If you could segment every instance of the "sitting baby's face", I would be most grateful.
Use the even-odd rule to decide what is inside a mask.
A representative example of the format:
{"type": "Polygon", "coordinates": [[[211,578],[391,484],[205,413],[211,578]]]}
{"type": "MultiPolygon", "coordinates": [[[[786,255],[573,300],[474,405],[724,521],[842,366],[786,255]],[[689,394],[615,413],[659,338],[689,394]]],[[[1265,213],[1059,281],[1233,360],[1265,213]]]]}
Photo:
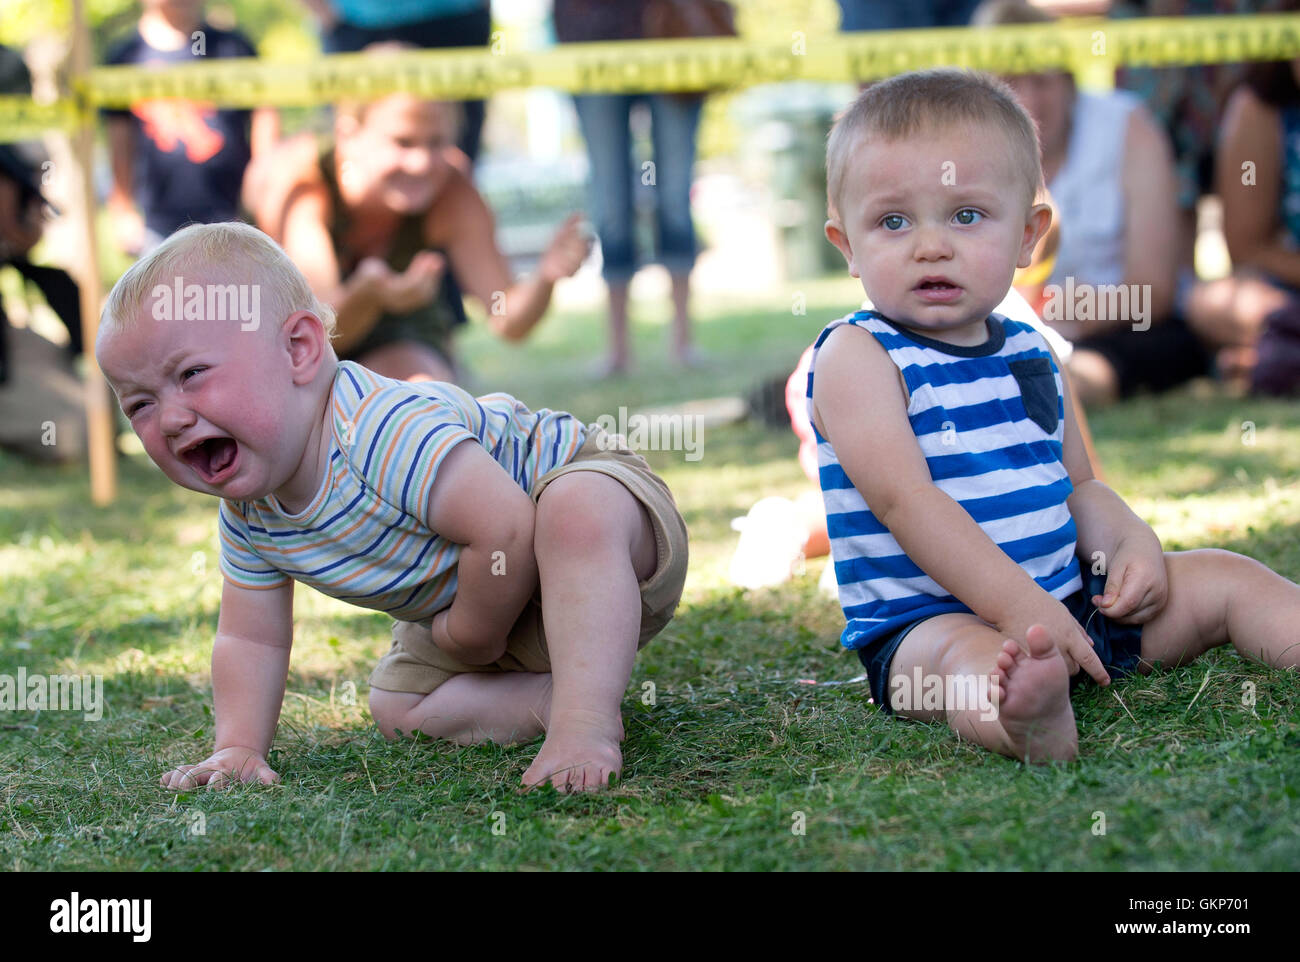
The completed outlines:
{"type": "Polygon", "coordinates": [[[294,388],[283,328],[266,323],[253,330],[242,330],[239,321],[154,320],[146,304],[133,324],[107,338],[98,347],[98,361],[148,455],[172,482],[187,488],[231,500],[256,500],[285,486],[298,469],[309,427],[295,423],[294,388]]]}
{"type": "Polygon", "coordinates": [[[967,125],[959,128],[924,130],[908,138],[885,141],[875,136],[858,146],[846,175],[839,203],[843,242],[835,239],[877,310],[898,324],[932,338],[958,345],[977,345],[988,339],[985,319],[1006,294],[1017,264],[1028,264],[1036,233],[1030,222],[1026,178],[1015,166],[1014,155],[996,129],[967,125]]]}

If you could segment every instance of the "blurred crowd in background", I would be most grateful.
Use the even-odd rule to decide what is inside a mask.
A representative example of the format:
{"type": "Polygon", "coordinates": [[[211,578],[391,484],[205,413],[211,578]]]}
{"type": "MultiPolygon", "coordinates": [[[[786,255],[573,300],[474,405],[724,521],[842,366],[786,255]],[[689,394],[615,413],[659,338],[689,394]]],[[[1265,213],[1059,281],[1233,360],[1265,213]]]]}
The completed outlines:
{"type": "MultiPolygon", "coordinates": [[[[574,358],[579,377],[618,377],[632,368],[629,308],[633,278],[646,264],[662,264],[660,295],[672,301],[668,356],[684,368],[701,363],[691,336],[692,283],[741,290],[844,269],[824,238],[824,138],[834,115],[856,92],[845,86],[768,86],[744,91],[571,96],[541,89],[499,95],[492,102],[436,103],[402,94],[315,110],[233,109],[165,99],[102,112],[102,152],[96,171],[110,282],[125,266],[186,224],[245,219],[281,243],[339,319],[338,353],[394,378],[464,380],[456,332],[473,315],[506,340],[522,340],[546,317],[557,283],[578,273],[600,289],[609,335],[604,359],[574,358]]],[[[1038,125],[1054,226],[1015,286],[1072,346],[1066,364],[1077,394],[1089,407],[1211,376],[1238,390],[1285,395],[1300,389],[1300,69],[1300,61],[1119,70],[1114,91],[1086,92],[1064,71],[1005,77],[1038,125]],[[1132,290],[1132,299],[1095,298],[1085,316],[1073,309],[1075,291],[1132,290]]],[[[488,47],[507,37],[523,45],[743,34],[781,0],[429,0],[123,1],[102,5],[92,34],[100,63],[138,66],[256,55],[260,47],[318,43],[322,53],[357,52],[379,57],[407,48],[488,47]]],[[[43,448],[19,426],[22,410],[57,405],[75,422],[79,408],[76,357],[82,350],[77,290],[54,236],[60,219],[43,144],[0,144],[0,443],[37,457],[69,454],[69,444],[43,448]],[[63,322],[37,332],[39,316],[63,322]]],[[[1155,0],[1123,3],[920,0],[901,2],[787,0],[793,16],[837,17],[840,31],[1051,23],[1064,14],[1126,17],[1291,12],[1297,0],[1155,0]]],[[[6,0],[0,39],[23,41],[26,50],[0,46],[0,94],[24,94],[53,79],[52,37],[27,37],[12,16],[31,4],[6,0]]]]}

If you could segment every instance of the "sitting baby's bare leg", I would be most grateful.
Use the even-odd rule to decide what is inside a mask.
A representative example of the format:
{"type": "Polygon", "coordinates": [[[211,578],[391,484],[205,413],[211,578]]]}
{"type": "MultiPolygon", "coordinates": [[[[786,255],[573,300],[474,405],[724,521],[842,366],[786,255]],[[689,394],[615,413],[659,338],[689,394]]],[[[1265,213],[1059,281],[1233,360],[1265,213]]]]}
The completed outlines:
{"type": "Polygon", "coordinates": [[[1073,759],[1077,753],[1077,729],[1069,699],[1069,677],[1067,665],[1044,629],[1034,625],[1029,632],[1027,651],[974,616],[957,613],[933,617],[914,628],[902,641],[892,662],[888,689],[892,707],[898,714],[929,721],[943,718],[957,734],[999,753],[1027,761],[1044,762],[1073,759]],[[934,708],[937,699],[943,707],[934,708]]]}
{"type": "Polygon", "coordinates": [[[377,726],[386,738],[395,738],[398,732],[409,735],[417,731],[464,745],[487,741],[506,744],[531,740],[548,728],[551,694],[551,675],[546,673],[507,672],[503,673],[466,673],[454,676],[428,695],[371,689],[370,709],[377,726]]]}
{"type": "Polygon", "coordinates": [[[1209,549],[1164,553],[1170,593],[1164,606],[1143,628],[1142,655],[1146,671],[1155,660],[1170,666],[1188,662],[1214,646],[1231,643],[1244,657],[1279,668],[1300,667],[1300,587],[1251,558],[1221,550],[1209,549]]]}
{"type": "Polygon", "coordinates": [[[592,472],[574,472],[553,480],[539,499],[535,532],[535,552],[539,568],[543,615],[554,685],[548,732],[541,750],[522,778],[527,786],[551,782],[558,790],[601,790],[621,772],[621,703],[630,677],[641,626],[640,582],[654,573],[657,557],[654,533],[646,513],[624,485],[605,475],[592,472]]]}

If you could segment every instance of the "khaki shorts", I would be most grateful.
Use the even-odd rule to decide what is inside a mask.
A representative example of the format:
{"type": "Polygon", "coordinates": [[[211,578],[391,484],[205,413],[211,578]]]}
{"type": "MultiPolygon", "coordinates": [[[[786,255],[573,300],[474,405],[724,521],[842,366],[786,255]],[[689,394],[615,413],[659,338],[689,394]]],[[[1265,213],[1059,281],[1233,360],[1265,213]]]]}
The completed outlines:
{"type": "MultiPolygon", "coordinates": [[[[646,461],[623,444],[623,439],[593,424],[587,427],[587,440],[572,461],[539,477],[530,494],[536,504],[546,487],[557,478],[574,471],[592,471],[610,476],[621,483],[641,503],[651,522],[657,546],[657,567],[650,577],[640,584],[641,626],[638,648],[642,647],[671,621],[682,594],[687,569],[688,547],[686,527],[668,487],[650,468],[646,461]]],[[[429,693],[458,673],[518,671],[544,673],[551,670],[544,630],[539,588],[510,631],[504,656],[491,664],[474,666],[458,662],[433,644],[428,623],[394,622],[392,646],[369,677],[370,687],[391,691],[429,693]]]]}

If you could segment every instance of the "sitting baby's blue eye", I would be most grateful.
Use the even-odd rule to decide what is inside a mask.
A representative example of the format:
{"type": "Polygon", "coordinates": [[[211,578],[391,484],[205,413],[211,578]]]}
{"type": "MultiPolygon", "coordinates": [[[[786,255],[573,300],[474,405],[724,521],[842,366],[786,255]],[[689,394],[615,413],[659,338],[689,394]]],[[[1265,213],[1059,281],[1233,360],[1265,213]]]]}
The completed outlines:
{"type": "Polygon", "coordinates": [[[906,225],[906,220],[903,216],[895,214],[890,214],[881,219],[881,223],[888,231],[896,231],[902,229],[906,225]]]}
{"type": "Polygon", "coordinates": [[[957,223],[963,226],[970,226],[978,222],[984,215],[979,211],[969,208],[965,208],[956,212],[954,219],[957,223]]]}

